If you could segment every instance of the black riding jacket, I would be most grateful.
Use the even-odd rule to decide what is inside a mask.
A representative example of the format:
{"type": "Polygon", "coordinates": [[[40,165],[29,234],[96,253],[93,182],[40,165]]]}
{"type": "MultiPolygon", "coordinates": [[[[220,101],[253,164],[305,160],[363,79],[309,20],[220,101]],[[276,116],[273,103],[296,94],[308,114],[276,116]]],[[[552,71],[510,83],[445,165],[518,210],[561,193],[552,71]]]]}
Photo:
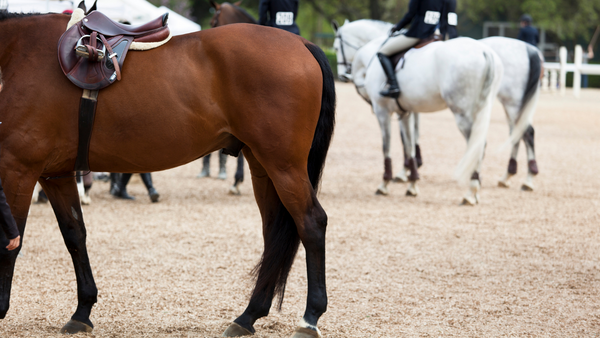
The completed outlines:
{"type": "Polygon", "coordinates": [[[6,238],[10,240],[15,238],[20,235],[14,218],[13,218],[10,207],[7,202],[5,194],[2,186],[1,179],[0,182],[0,225],[2,229],[6,236],[6,238]]]}
{"type": "Polygon", "coordinates": [[[441,15],[444,9],[444,4],[445,0],[411,0],[409,4],[409,10],[401,20],[395,25],[395,30],[400,30],[410,23],[411,25],[405,36],[422,39],[427,38],[433,34],[440,23],[441,15]]]}
{"type": "Polygon", "coordinates": [[[260,0],[259,7],[259,24],[279,28],[299,35],[300,33],[299,29],[295,22],[298,12],[299,0],[260,0]]]}
{"type": "Polygon", "coordinates": [[[535,46],[537,46],[539,42],[539,36],[538,31],[537,29],[533,27],[528,25],[521,28],[518,35],[518,39],[526,42],[531,44],[535,46]]]}
{"type": "Polygon", "coordinates": [[[457,28],[456,0],[445,0],[445,4],[444,9],[442,15],[440,19],[440,31],[443,38],[445,38],[447,32],[449,40],[458,37],[457,28]]]}

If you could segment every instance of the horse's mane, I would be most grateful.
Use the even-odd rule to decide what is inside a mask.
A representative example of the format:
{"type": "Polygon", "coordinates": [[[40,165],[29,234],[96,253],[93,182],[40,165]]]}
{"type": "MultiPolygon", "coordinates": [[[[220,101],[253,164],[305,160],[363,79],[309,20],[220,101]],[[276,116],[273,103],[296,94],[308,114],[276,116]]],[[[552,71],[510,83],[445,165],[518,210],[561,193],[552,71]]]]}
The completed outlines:
{"type": "Polygon", "coordinates": [[[235,5],[231,4],[232,6],[238,10],[243,14],[249,18],[254,24],[257,24],[258,22],[252,15],[248,13],[245,9],[235,5]]]}
{"type": "Polygon", "coordinates": [[[32,16],[42,15],[42,13],[23,13],[9,12],[5,10],[0,10],[0,21],[13,18],[20,18],[32,16]]]}

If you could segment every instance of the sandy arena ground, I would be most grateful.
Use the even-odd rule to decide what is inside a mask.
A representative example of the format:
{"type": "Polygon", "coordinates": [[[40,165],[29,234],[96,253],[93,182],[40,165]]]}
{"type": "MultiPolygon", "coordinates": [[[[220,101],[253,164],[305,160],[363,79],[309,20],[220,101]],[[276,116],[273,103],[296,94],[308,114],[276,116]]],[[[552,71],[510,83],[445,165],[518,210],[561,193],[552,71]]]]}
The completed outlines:
{"type": "MultiPolygon", "coordinates": [[[[319,322],[324,337],[595,337],[600,336],[600,178],[600,90],[583,90],[581,99],[542,93],[535,119],[537,155],[540,171],[534,192],[523,192],[519,188],[527,170],[523,145],[519,157],[519,172],[509,190],[495,184],[506,168],[509,150],[497,151],[509,134],[505,117],[499,103],[494,108],[483,171],[482,203],[475,207],[458,206],[466,189],[453,181],[452,174],[466,146],[449,111],[421,116],[421,142],[425,165],[421,168],[420,197],[405,197],[406,184],[394,184],[388,197],[374,195],[383,173],[380,133],[375,117],[350,84],[338,84],[337,127],[323,179],[320,200],[329,216],[327,239],[327,282],[330,306],[319,322]]],[[[235,197],[226,194],[236,162],[230,159],[228,181],[195,178],[202,164],[198,161],[172,170],[152,174],[162,200],[152,205],[137,174],[128,187],[136,201],[116,200],[108,194],[108,183],[96,182],[91,193],[93,204],[84,207],[89,253],[100,296],[93,311],[94,333],[77,336],[118,337],[217,337],[245,307],[253,284],[248,274],[262,253],[261,222],[248,179],[242,186],[243,196],[235,197]]],[[[60,337],[58,330],[68,321],[76,306],[76,281],[71,261],[49,204],[32,205],[21,257],[17,261],[10,312],[0,323],[0,337],[60,337]]],[[[303,314],[306,294],[305,254],[302,248],[290,276],[283,310],[256,322],[257,337],[289,337],[303,314]]],[[[402,157],[396,123],[393,151],[395,169],[399,169],[402,157]]],[[[212,174],[217,172],[217,157],[213,155],[212,174]]]]}

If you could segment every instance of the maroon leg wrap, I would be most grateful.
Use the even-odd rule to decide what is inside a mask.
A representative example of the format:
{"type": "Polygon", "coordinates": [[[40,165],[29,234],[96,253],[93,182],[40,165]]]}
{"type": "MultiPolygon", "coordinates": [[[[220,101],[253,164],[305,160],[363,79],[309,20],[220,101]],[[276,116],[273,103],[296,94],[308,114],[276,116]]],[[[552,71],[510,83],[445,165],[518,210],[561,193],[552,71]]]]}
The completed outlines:
{"type": "Polygon", "coordinates": [[[409,180],[411,181],[415,181],[419,180],[419,176],[417,168],[417,163],[415,159],[414,158],[410,158],[408,162],[408,168],[410,171],[409,180]]]}
{"type": "Polygon", "coordinates": [[[383,179],[386,181],[388,181],[392,180],[393,176],[392,169],[392,162],[391,158],[385,158],[384,161],[384,167],[385,169],[383,179]]]}
{"type": "Polygon", "coordinates": [[[477,180],[481,183],[480,177],[478,172],[474,172],[471,177],[471,180],[477,180]]]}
{"type": "Polygon", "coordinates": [[[531,174],[536,175],[539,173],[536,160],[530,160],[528,163],[529,171],[531,174]]]}
{"type": "Polygon", "coordinates": [[[508,171],[508,173],[513,175],[517,173],[517,163],[515,159],[511,158],[509,162],[508,171]]]}

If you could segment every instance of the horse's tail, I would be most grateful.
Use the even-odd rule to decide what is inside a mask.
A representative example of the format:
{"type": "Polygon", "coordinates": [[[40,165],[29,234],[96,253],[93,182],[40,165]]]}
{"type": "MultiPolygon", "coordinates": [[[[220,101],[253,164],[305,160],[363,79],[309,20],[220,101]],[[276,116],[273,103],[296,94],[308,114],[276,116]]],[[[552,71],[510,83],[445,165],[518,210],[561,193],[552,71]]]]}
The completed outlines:
{"type": "Polygon", "coordinates": [[[542,60],[538,49],[529,44],[526,44],[529,61],[529,75],[525,91],[516,123],[511,133],[509,141],[512,146],[518,143],[526,131],[532,123],[539,95],[540,89],[539,83],[542,69],[542,60]]]}
{"type": "MultiPolygon", "coordinates": [[[[279,296],[278,309],[281,309],[285,291],[286,282],[300,243],[299,237],[294,220],[280,201],[274,222],[271,226],[271,231],[265,233],[265,249],[261,261],[253,270],[253,274],[258,276],[252,296],[253,299],[265,299],[265,296],[279,296]],[[274,294],[266,294],[274,288],[274,294]]],[[[336,99],[334,77],[325,54],[319,47],[307,41],[305,45],[319,63],[323,77],[323,87],[320,113],[308,159],[307,171],[311,183],[316,192],[318,188],[332,136],[335,123],[335,111],[336,99]]]]}
{"type": "Polygon", "coordinates": [[[475,102],[472,111],[474,120],[472,126],[467,145],[467,150],[456,169],[455,176],[458,181],[463,183],[468,182],[478,165],[483,156],[486,144],[487,134],[491,118],[491,113],[493,102],[497,89],[499,81],[496,80],[502,76],[502,67],[498,75],[496,67],[498,66],[494,56],[495,53],[490,49],[485,48],[483,54],[486,62],[484,71],[485,77],[479,97],[475,102]]]}

